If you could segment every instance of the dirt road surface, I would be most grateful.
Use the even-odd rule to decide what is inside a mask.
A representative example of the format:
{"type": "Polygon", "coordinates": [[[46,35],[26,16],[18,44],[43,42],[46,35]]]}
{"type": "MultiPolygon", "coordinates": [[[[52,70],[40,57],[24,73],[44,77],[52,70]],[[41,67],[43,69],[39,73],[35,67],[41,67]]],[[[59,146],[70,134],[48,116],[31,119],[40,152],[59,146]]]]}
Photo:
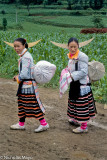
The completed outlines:
{"type": "Polygon", "coordinates": [[[16,95],[17,89],[17,83],[6,79],[0,78],[0,159],[14,159],[21,160],[25,159],[30,160],[107,160],[107,110],[104,110],[104,105],[102,104],[96,103],[98,113],[95,120],[88,125],[89,132],[82,134],[76,134],[72,133],[72,129],[76,126],[72,126],[68,123],[67,114],[66,116],[67,108],[67,101],[68,93],[65,94],[61,100],[59,97],[59,93],[57,89],[43,88],[39,87],[40,98],[46,109],[45,117],[51,128],[47,131],[39,133],[34,133],[34,129],[39,126],[39,121],[34,119],[26,119],[26,130],[22,131],[10,130],[11,125],[18,122],[17,109],[17,99],[16,95]]]}

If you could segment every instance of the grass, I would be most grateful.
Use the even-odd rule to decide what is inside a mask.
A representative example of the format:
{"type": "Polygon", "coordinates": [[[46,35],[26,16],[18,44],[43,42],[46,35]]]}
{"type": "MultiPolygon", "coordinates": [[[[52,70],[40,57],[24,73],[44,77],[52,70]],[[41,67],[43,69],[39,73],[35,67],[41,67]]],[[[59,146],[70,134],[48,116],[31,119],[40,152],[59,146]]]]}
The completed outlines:
{"type": "MultiPolygon", "coordinates": [[[[7,29],[8,31],[15,30],[22,30],[23,28],[23,32],[25,31],[31,32],[29,28],[30,24],[32,27],[32,32],[35,32],[35,23],[37,28],[41,27],[42,24],[42,30],[46,31],[46,28],[48,28],[48,30],[59,30],[60,29],[68,32],[69,30],[75,32],[81,31],[80,30],[80,28],[94,27],[94,25],[92,21],[92,15],[90,15],[91,11],[88,16],[82,16],[84,15],[76,16],[71,13],[75,12],[73,11],[58,9],[52,9],[36,8],[34,8],[38,6],[31,6],[30,12],[32,15],[33,16],[28,16],[28,12],[25,6],[19,6],[17,9],[18,24],[17,22],[16,24],[16,6],[14,5],[0,4],[0,14],[2,10],[5,10],[6,14],[2,15],[1,13],[0,16],[0,26],[2,26],[2,19],[5,18],[7,19],[7,24],[8,22],[7,29]],[[26,24],[26,28],[25,26],[26,24]],[[59,28],[60,27],[62,28],[59,28]],[[52,29],[49,29],[50,28],[52,29]]],[[[102,18],[104,26],[107,27],[107,20],[106,15],[101,15],[102,18]]],[[[88,11],[79,11],[80,12],[84,14],[88,11]]],[[[77,12],[79,12],[78,11],[74,11],[77,12]]],[[[41,31],[41,29],[38,30],[41,31]]]]}
{"type": "MultiPolygon", "coordinates": [[[[28,16],[28,21],[35,23],[51,25],[63,27],[70,28],[70,27],[81,28],[90,28],[94,27],[94,23],[92,22],[93,16],[30,16],[29,18],[28,16]]],[[[102,16],[102,20],[105,27],[107,26],[107,20],[104,16],[104,19],[102,16]]]]}

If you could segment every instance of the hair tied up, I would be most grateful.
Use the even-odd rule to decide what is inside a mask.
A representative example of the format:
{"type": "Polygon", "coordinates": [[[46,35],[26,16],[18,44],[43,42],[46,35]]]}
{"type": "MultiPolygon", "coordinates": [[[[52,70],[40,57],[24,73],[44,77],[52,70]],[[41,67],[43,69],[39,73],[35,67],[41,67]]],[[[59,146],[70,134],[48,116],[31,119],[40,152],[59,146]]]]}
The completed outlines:
{"type": "Polygon", "coordinates": [[[25,41],[26,44],[26,39],[24,39],[25,41]]]}

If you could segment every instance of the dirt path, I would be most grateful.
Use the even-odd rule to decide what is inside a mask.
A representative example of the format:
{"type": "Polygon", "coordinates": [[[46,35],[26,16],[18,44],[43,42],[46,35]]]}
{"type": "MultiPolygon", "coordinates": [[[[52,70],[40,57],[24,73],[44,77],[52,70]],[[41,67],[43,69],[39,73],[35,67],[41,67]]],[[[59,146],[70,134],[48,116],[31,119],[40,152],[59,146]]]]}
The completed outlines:
{"type": "Polygon", "coordinates": [[[50,126],[50,130],[40,133],[34,133],[34,129],[40,125],[38,121],[34,119],[26,119],[26,131],[16,131],[10,130],[10,125],[18,122],[17,111],[17,99],[16,94],[17,88],[17,84],[11,80],[8,80],[0,78],[0,136],[0,159],[23,159],[32,160],[30,159],[37,160],[107,160],[107,110],[104,110],[104,105],[97,103],[97,109],[98,113],[95,120],[89,126],[89,132],[86,134],[76,134],[72,133],[72,129],[75,127],[68,124],[66,113],[67,109],[67,100],[68,94],[65,94],[62,99],[59,98],[59,94],[58,90],[45,88],[39,88],[40,97],[43,103],[46,108],[46,113],[45,117],[48,122],[50,126]]]}

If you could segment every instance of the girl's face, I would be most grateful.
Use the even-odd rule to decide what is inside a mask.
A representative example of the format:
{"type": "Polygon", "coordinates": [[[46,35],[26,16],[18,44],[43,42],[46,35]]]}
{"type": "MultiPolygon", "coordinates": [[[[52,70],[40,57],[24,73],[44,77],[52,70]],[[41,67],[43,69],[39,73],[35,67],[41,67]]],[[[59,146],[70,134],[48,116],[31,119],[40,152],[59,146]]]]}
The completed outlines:
{"type": "Polygon", "coordinates": [[[74,41],[73,41],[69,43],[68,47],[69,51],[71,54],[75,54],[77,52],[78,48],[78,44],[74,41]]]}
{"type": "Polygon", "coordinates": [[[25,45],[24,45],[20,42],[19,41],[15,41],[14,44],[14,50],[15,50],[17,54],[21,54],[21,53],[25,47],[25,45]]]}

